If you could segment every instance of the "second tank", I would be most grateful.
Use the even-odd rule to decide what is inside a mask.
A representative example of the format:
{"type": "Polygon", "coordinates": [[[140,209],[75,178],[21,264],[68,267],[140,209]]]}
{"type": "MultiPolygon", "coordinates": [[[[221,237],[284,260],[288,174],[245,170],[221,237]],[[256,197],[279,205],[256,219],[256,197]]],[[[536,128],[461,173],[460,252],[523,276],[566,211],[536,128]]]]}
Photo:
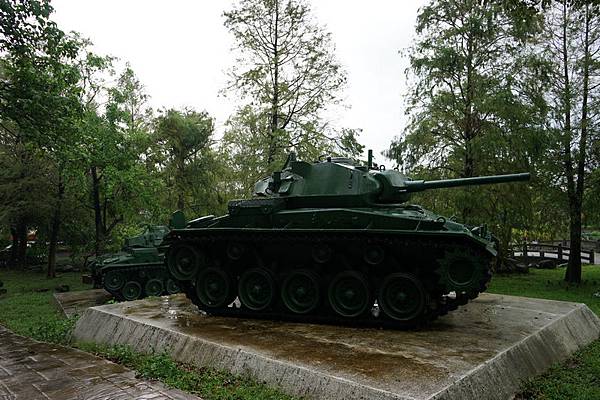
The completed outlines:
{"type": "Polygon", "coordinates": [[[88,261],[87,266],[91,273],[90,277],[84,277],[84,282],[93,284],[95,288],[103,288],[111,294],[118,300],[134,300],[144,297],[178,293],[180,289],[174,280],[170,278],[164,263],[164,252],[158,247],[169,230],[168,226],[156,225],[146,227],[141,234],[126,239],[121,252],[105,254],[88,261]]]}

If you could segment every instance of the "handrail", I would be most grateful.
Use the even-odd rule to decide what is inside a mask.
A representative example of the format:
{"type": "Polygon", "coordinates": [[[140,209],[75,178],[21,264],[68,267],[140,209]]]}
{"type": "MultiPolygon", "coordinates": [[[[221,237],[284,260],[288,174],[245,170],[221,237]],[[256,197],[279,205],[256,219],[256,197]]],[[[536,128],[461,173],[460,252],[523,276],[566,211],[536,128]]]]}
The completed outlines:
{"type": "MultiPolygon", "coordinates": [[[[570,247],[562,246],[561,244],[555,245],[540,243],[523,243],[521,244],[514,244],[510,246],[512,255],[513,257],[534,258],[539,258],[563,261],[569,261],[570,247]],[[547,254],[556,255],[556,257],[548,257],[547,254]],[[540,255],[529,254],[531,253],[536,253],[540,255]]],[[[595,264],[595,254],[594,250],[587,250],[581,249],[581,261],[590,264],[595,264]]]]}

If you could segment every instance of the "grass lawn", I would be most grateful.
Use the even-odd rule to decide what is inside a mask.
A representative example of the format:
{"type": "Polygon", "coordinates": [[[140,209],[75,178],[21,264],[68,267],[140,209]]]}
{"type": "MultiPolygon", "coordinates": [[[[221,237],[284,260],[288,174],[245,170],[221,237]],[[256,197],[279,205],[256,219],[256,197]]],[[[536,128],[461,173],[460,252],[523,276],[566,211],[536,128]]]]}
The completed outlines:
{"type": "Polygon", "coordinates": [[[8,292],[0,297],[0,323],[16,333],[43,341],[63,344],[67,344],[70,338],[70,334],[76,319],[65,319],[52,302],[54,288],[60,285],[68,285],[71,290],[83,290],[91,287],[81,283],[81,275],[76,273],[58,274],[56,279],[49,280],[43,273],[8,271],[0,268],[0,278],[8,292]]]}
{"type": "MultiPolygon", "coordinates": [[[[293,400],[294,398],[266,385],[248,378],[237,376],[227,372],[208,368],[199,369],[173,361],[167,354],[144,354],[136,353],[126,346],[101,346],[93,344],[75,344],[79,348],[124,365],[136,371],[140,377],[151,380],[158,380],[170,386],[199,395],[206,400],[228,399],[245,400],[255,399],[274,400],[293,400]]],[[[77,318],[65,319],[51,302],[55,287],[68,284],[71,290],[84,290],[92,287],[81,283],[81,273],[65,273],[52,280],[48,280],[43,273],[8,271],[0,268],[0,278],[8,292],[0,297],[0,324],[21,335],[32,337],[38,340],[68,345],[70,344],[70,335],[77,318]]]]}
{"type": "Polygon", "coordinates": [[[503,275],[497,274],[493,276],[488,292],[502,294],[584,303],[593,311],[600,316],[600,297],[595,297],[593,293],[600,293],[600,265],[595,266],[583,266],[582,283],[577,286],[568,284],[563,281],[565,269],[543,270],[533,269],[527,274],[517,274],[503,275]]]}
{"type": "MultiPolygon", "coordinates": [[[[548,400],[577,399],[584,400],[600,399],[600,340],[596,340],[589,346],[576,353],[572,358],[563,363],[554,366],[543,375],[530,380],[524,384],[516,399],[531,399],[548,400]]],[[[584,266],[582,275],[583,279],[581,285],[568,285],[563,280],[565,269],[545,270],[532,269],[529,274],[497,275],[493,277],[488,291],[493,293],[569,301],[584,303],[600,316],[600,297],[593,296],[600,291],[600,265],[596,266],[584,266]]]]}

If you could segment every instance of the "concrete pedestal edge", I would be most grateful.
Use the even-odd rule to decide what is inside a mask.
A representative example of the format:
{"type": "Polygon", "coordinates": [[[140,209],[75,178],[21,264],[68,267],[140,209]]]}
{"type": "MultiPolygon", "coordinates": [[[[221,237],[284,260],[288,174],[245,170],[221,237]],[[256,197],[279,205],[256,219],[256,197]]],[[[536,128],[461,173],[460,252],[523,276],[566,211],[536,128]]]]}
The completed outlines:
{"type": "Polygon", "coordinates": [[[145,353],[167,351],[175,360],[201,367],[206,366],[230,371],[235,374],[246,376],[279,388],[289,394],[318,399],[324,398],[356,400],[415,400],[411,397],[401,396],[376,388],[359,384],[346,379],[325,374],[311,369],[277,360],[253,353],[241,348],[235,349],[179,332],[161,328],[139,321],[124,318],[120,315],[93,307],[86,310],[77,323],[73,335],[75,342],[92,342],[113,345],[121,344],[131,346],[134,350],[145,353]]]}
{"type": "MultiPolygon", "coordinates": [[[[125,344],[140,352],[167,351],[175,360],[201,367],[206,366],[228,370],[236,374],[245,375],[279,388],[290,394],[318,399],[323,398],[357,400],[362,399],[385,400],[412,400],[414,399],[307,368],[257,354],[242,348],[233,349],[220,344],[169,329],[161,328],[111,312],[101,307],[93,307],[86,310],[77,323],[73,336],[76,342],[94,342],[112,345],[125,344]]],[[[534,334],[503,351],[433,395],[428,399],[508,399],[517,391],[522,381],[543,372],[550,365],[568,358],[571,354],[599,337],[600,333],[600,319],[586,306],[581,304],[561,318],[550,323],[534,334]]]]}
{"type": "Polygon", "coordinates": [[[534,334],[527,337],[466,374],[430,398],[435,400],[458,399],[507,399],[512,398],[524,380],[533,377],[542,373],[551,365],[565,360],[578,350],[584,347],[600,337],[600,319],[584,304],[578,304],[577,307],[561,318],[548,324],[534,334]]]}

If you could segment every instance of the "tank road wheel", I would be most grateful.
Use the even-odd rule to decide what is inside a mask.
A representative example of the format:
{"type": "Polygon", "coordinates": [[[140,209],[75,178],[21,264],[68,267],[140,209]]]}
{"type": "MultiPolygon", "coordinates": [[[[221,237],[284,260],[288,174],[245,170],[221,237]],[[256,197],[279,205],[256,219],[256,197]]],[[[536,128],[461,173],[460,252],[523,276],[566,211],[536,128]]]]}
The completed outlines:
{"type": "Polygon", "coordinates": [[[146,296],[161,296],[163,292],[164,288],[163,285],[162,280],[154,278],[156,279],[151,279],[147,281],[144,287],[145,292],[146,296]]]}
{"type": "Polygon", "coordinates": [[[246,271],[241,275],[238,286],[238,295],[241,302],[246,308],[255,311],[262,311],[270,306],[275,296],[275,287],[273,279],[271,275],[267,270],[260,268],[256,268],[246,271]]]}
{"type": "Polygon", "coordinates": [[[177,246],[169,252],[167,263],[169,271],[173,277],[181,281],[190,280],[196,275],[201,265],[204,261],[203,255],[191,246],[187,245],[180,245],[182,246],[177,246]]]}
{"type": "Polygon", "coordinates": [[[392,319],[399,321],[404,321],[408,322],[418,317],[424,311],[426,304],[426,295],[425,290],[418,278],[411,274],[403,273],[394,273],[387,276],[384,280],[380,288],[378,296],[378,303],[384,313],[392,319]]]}
{"type": "Polygon", "coordinates": [[[440,275],[440,282],[445,285],[447,290],[459,292],[476,290],[480,289],[480,282],[486,278],[487,268],[476,256],[467,251],[452,250],[446,252],[443,258],[438,260],[439,264],[438,272],[440,275]]]}
{"type": "Polygon", "coordinates": [[[134,281],[129,281],[124,284],[121,292],[123,297],[126,301],[130,301],[135,300],[140,298],[142,293],[142,287],[138,282],[134,281]]]}
{"type": "Polygon", "coordinates": [[[329,245],[325,244],[316,244],[312,249],[312,257],[314,261],[320,264],[324,264],[331,260],[333,254],[333,250],[329,245]]]}
{"type": "Polygon", "coordinates": [[[363,256],[364,261],[371,265],[378,265],[384,260],[385,256],[385,250],[381,246],[375,245],[370,245],[365,248],[363,256]]]}
{"type": "Polygon", "coordinates": [[[329,286],[328,293],[329,302],[333,310],[342,317],[355,317],[361,315],[371,308],[373,304],[368,283],[363,274],[355,271],[345,271],[336,275],[329,286]]]}
{"type": "Polygon", "coordinates": [[[104,283],[104,287],[109,291],[117,291],[122,288],[125,283],[125,276],[121,272],[115,271],[109,271],[104,277],[103,281],[104,283]]]}
{"type": "Polygon", "coordinates": [[[246,248],[243,243],[234,242],[230,242],[227,246],[226,252],[229,259],[236,261],[240,260],[243,256],[245,252],[246,248]]]}
{"type": "Polygon", "coordinates": [[[166,286],[166,291],[169,295],[179,293],[181,289],[179,287],[175,282],[175,281],[169,278],[169,279],[166,280],[165,288],[166,286]]]}
{"type": "Polygon", "coordinates": [[[307,270],[297,270],[290,273],[283,282],[281,290],[281,297],[285,306],[294,313],[299,314],[306,314],[316,309],[319,304],[320,298],[320,290],[318,277],[314,272],[307,270]]]}
{"type": "Polygon", "coordinates": [[[202,304],[208,308],[219,308],[226,307],[232,300],[232,289],[231,280],[227,273],[221,269],[210,267],[200,272],[196,280],[195,289],[197,297],[202,304]]]}

